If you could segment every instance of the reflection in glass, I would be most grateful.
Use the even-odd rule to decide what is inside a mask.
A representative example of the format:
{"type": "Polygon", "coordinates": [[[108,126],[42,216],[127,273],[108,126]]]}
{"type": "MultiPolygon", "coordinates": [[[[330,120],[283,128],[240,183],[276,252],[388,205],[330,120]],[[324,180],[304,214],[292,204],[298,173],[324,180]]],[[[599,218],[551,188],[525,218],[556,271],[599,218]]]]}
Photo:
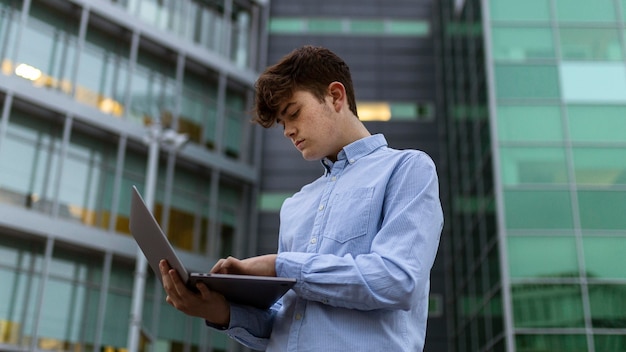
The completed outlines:
{"type": "Polygon", "coordinates": [[[199,144],[203,144],[208,148],[212,150],[215,146],[217,113],[217,84],[211,77],[191,69],[187,68],[184,75],[182,89],[180,114],[178,122],[178,131],[189,135],[190,140],[199,144]]]}
{"type": "Polygon", "coordinates": [[[549,148],[529,147],[525,148],[519,147],[501,147],[500,153],[503,183],[507,185],[534,184],[568,184],[568,177],[565,153],[564,148],[549,148]]]}
{"type": "Polygon", "coordinates": [[[614,0],[596,0],[592,1],[582,0],[556,0],[556,16],[559,22],[617,22],[617,17],[616,16],[617,12],[614,6],[614,0]]]}
{"type": "Polygon", "coordinates": [[[171,123],[172,114],[175,108],[176,90],[175,70],[176,66],[173,55],[162,54],[158,56],[146,50],[140,49],[135,69],[132,76],[131,93],[131,104],[128,118],[140,124],[147,124],[155,120],[160,119],[164,125],[171,123]]]}
{"type": "Polygon", "coordinates": [[[592,322],[593,328],[601,328],[626,329],[626,298],[626,285],[609,284],[603,285],[588,285],[592,322]]]}
{"type": "Polygon", "coordinates": [[[546,235],[542,236],[508,236],[507,243],[510,275],[515,278],[521,278],[536,277],[540,278],[551,277],[578,277],[579,273],[576,243],[574,236],[553,236],[546,235]]]}
{"type": "MultiPolygon", "coordinates": [[[[78,101],[95,107],[105,113],[111,114],[120,118],[124,114],[125,93],[129,72],[130,43],[118,37],[113,36],[105,31],[100,29],[92,24],[88,28],[84,45],[80,57],[77,75],[75,96],[78,101]]],[[[91,23],[94,22],[95,15],[91,14],[91,23]]]]}
{"type": "Polygon", "coordinates": [[[35,86],[59,90],[67,94],[71,93],[72,89],[71,75],[75,62],[77,46],[78,20],[72,16],[36,1],[32,2],[29,14],[29,18],[21,34],[21,42],[17,56],[16,69],[21,68],[15,73],[26,79],[32,80],[35,86]]]}
{"type": "Polygon", "coordinates": [[[584,185],[609,186],[616,185],[626,185],[626,149],[622,148],[581,148],[573,147],[574,167],[577,185],[584,185]]]}
{"type": "Polygon", "coordinates": [[[619,33],[617,28],[566,28],[562,27],[560,30],[561,54],[562,58],[566,60],[586,60],[609,61],[621,61],[623,56],[620,42],[619,33]]]}
{"type": "Polygon", "coordinates": [[[71,136],[67,151],[66,157],[63,161],[63,165],[58,192],[60,207],[59,216],[78,221],[91,226],[107,228],[108,223],[105,214],[110,212],[110,203],[106,204],[104,194],[110,194],[113,190],[116,160],[116,148],[111,144],[90,136],[82,134],[78,129],[74,129],[71,136]]]}
{"type": "Polygon", "coordinates": [[[554,284],[519,284],[517,285],[512,285],[512,297],[514,324],[516,328],[563,328],[584,327],[584,319],[580,285],[554,284]]]}
{"type": "Polygon", "coordinates": [[[14,108],[10,115],[6,136],[3,140],[0,152],[0,201],[6,202],[47,213],[52,211],[52,198],[54,194],[54,182],[56,178],[50,176],[55,175],[58,167],[60,150],[62,126],[58,125],[51,121],[37,118],[23,111],[16,109],[14,103],[14,108]]]}
{"type": "Polygon", "coordinates": [[[554,58],[554,44],[552,38],[553,34],[550,28],[504,27],[493,26],[492,31],[492,38],[493,56],[495,60],[518,61],[522,62],[537,59],[547,59],[554,58]]]}
{"type": "Polygon", "coordinates": [[[544,334],[546,335],[516,335],[515,338],[516,351],[519,352],[587,352],[587,340],[585,335],[544,334]]]}

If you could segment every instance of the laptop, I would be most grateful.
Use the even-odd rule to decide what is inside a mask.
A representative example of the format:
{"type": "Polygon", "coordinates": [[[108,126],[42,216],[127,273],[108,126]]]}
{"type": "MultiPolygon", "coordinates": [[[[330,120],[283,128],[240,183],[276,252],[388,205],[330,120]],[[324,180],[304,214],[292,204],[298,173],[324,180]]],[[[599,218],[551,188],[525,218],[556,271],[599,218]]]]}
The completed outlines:
{"type": "Polygon", "coordinates": [[[197,291],[196,283],[200,282],[205,284],[210,289],[223,294],[228,301],[239,304],[247,305],[262,309],[268,309],[296,283],[296,279],[275,277],[189,272],[178,257],[158,223],[147,207],[136,187],[134,185],[132,189],[130,220],[130,231],[157,277],[161,281],[159,266],[160,259],[166,259],[171,267],[175,269],[183,280],[191,290],[197,291]]]}

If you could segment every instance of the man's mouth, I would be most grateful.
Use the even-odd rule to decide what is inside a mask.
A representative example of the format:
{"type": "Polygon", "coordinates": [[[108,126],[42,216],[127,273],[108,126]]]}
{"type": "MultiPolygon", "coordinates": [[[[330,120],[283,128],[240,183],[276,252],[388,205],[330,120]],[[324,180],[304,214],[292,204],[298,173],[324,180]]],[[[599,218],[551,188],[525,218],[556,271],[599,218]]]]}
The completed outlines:
{"type": "Polygon", "coordinates": [[[302,143],[305,140],[296,140],[294,143],[295,147],[299,149],[299,147],[302,143]]]}

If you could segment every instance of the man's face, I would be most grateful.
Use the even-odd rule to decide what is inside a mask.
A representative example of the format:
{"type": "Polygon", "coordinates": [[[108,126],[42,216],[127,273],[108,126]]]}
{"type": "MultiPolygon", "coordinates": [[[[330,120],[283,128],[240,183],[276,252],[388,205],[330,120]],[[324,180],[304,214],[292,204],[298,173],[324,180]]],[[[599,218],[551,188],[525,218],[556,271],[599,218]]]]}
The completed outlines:
{"type": "Polygon", "coordinates": [[[328,156],[331,160],[335,160],[338,153],[344,145],[340,145],[339,137],[339,132],[337,126],[337,121],[340,117],[338,113],[334,110],[330,94],[321,102],[310,92],[302,90],[294,91],[293,96],[281,105],[279,110],[277,122],[284,127],[284,134],[302,154],[304,160],[318,160],[328,156]]]}

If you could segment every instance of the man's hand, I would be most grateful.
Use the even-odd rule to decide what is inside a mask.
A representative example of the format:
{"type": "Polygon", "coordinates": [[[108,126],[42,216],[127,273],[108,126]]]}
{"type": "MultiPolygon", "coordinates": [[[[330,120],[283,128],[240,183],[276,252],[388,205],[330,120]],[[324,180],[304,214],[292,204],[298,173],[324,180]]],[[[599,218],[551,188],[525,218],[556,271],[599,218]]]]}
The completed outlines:
{"type": "Polygon", "coordinates": [[[253,257],[242,260],[233,257],[229,257],[225,259],[220,259],[211,270],[212,273],[233,274],[245,275],[268,276],[276,277],[275,265],[276,261],[276,254],[270,254],[261,256],[253,257]]]}
{"type": "Polygon", "coordinates": [[[159,264],[164,289],[167,295],[166,302],[187,315],[199,317],[204,319],[213,324],[224,326],[228,326],[230,321],[230,306],[222,294],[209,290],[204,284],[197,284],[198,293],[193,292],[187,288],[176,271],[170,267],[166,260],[161,260],[159,264]]]}

